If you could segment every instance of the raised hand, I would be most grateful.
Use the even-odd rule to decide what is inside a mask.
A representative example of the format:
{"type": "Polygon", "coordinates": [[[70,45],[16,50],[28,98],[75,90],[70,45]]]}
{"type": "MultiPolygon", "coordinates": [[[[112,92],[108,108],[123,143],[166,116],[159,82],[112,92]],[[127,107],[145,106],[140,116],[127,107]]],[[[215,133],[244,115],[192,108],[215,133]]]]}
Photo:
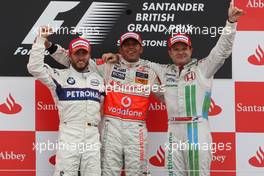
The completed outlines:
{"type": "Polygon", "coordinates": [[[234,22],[233,23],[238,21],[239,17],[245,14],[245,12],[241,9],[238,8],[234,6],[234,0],[231,0],[228,12],[228,19],[230,22],[234,22]]]}
{"type": "Polygon", "coordinates": [[[38,35],[39,36],[40,36],[44,38],[46,38],[54,33],[53,32],[53,31],[51,27],[47,26],[42,26],[39,28],[38,35]]]}
{"type": "Polygon", "coordinates": [[[117,63],[119,60],[119,56],[120,58],[119,54],[107,53],[106,53],[102,55],[102,59],[106,62],[113,63],[117,63]]]}

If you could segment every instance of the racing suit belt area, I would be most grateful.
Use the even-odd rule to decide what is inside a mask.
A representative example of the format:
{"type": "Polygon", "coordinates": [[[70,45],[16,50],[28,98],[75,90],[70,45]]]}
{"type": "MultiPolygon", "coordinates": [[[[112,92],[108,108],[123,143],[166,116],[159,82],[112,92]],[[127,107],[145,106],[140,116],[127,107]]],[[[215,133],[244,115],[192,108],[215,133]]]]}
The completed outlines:
{"type": "Polygon", "coordinates": [[[28,69],[31,74],[43,83],[50,89],[59,111],[60,122],[58,142],[59,147],[56,154],[56,163],[54,176],[76,176],[80,167],[82,176],[86,176],[90,175],[97,176],[101,176],[100,159],[100,139],[98,129],[96,126],[100,120],[100,102],[103,84],[103,79],[97,74],[88,70],[82,73],[77,72],[72,66],[68,69],[61,70],[57,69],[53,69],[44,63],[44,56],[45,48],[44,46],[45,38],[38,37],[32,48],[28,65],[28,69]]]}
{"type": "Polygon", "coordinates": [[[126,94],[118,92],[108,92],[107,96],[106,96],[104,108],[105,108],[104,112],[106,116],[110,116],[114,118],[118,118],[123,120],[138,121],[145,121],[146,119],[148,109],[149,105],[149,98],[147,97],[134,95],[126,94]]]}

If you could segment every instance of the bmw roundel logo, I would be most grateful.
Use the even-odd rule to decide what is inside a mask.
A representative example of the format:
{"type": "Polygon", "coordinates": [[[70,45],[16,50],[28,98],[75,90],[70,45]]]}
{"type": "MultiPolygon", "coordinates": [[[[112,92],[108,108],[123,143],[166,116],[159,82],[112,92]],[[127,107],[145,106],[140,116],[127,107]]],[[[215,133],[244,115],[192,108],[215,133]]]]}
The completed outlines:
{"type": "Polygon", "coordinates": [[[75,79],[73,77],[69,77],[67,80],[67,83],[71,85],[74,85],[75,83],[75,79]]]}

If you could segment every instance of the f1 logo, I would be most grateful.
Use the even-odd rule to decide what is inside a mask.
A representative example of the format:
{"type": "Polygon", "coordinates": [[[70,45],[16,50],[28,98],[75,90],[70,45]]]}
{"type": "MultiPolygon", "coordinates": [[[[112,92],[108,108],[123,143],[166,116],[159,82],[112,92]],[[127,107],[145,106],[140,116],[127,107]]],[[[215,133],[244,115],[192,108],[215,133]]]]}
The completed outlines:
{"type": "MultiPolygon", "coordinates": [[[[72,1],[51,1],[39,18],[23,41],[22,44],[32,44],[36,35],[36,32],[40,26],[47,25],[55,29],[59,29],[64,21],[60,20],[54,20],[59,13],[68,11],[72,9],[77,6],[80,2],[72,1]]],[[[57,31],[52,31],[55,32],[57,31]]]]}
{"type": "MultiPolygon", "coordinates": [[[[109,26],[114,24],[117,20],[116,17],[119,17],[122,12],[126,9],[127,3],[105,2],[92,2],[90,6],[75,27],[72,26],[73,28],[72,32],[75,34],[77,33],[81,33],[83,37],[87,38],[92,44],[100,44],[103,40],[104,37],[99,33],[104,32],[108,32],[112,29],[105,29],[105,27],[109,28],[109,26]],[[99,17],[96,13],[103,13],[99,17]],[[106,12],[105,10],[106,5],[108,10],[106,12]],[[95,25],[95,20],[96,22],[96,28],[95,25]],[[91,33],[93,36],[91,37],[91,33]]],[[[40,26],[47,25],[52,28],[55,34],[60,28],[64,31],[69,29],[61,27],[64,21],[62,20],[54,20],[60,12],[61,13],[66,12],[72,9],[77,6],[81,2],[71,1],[51,1],[46,8],[25,38],[21,44],[32,44],[35,38],[37,32],[40,26]]]]}

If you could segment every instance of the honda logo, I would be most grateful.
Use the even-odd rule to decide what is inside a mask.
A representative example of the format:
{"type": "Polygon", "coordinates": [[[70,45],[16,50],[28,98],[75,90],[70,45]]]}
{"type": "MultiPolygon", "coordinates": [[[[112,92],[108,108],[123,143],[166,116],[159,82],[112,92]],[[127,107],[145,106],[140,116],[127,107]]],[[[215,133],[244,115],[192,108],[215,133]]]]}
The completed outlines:
{"type": "Polygon", "coordinates": [[[184,79],[186,82],[195,80],[196,78],[196,73],[192,71],[191,71],[187,73],[186,74],[184,77],[184,79]]]}

